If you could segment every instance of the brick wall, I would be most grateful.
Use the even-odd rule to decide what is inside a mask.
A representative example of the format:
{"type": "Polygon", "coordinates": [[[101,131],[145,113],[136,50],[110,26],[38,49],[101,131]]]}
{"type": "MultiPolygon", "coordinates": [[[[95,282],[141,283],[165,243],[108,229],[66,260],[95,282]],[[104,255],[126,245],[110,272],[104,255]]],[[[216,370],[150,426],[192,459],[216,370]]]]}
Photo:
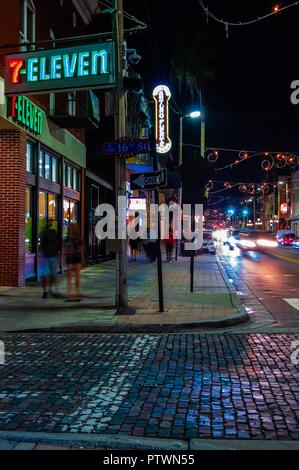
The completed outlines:
{"type": "Polygon", "coordinates": [[[20,286],[24,284],[25,278],[25,199],[26,177],[26,133],[21,130],[0,130],[0,225],[1,229],[0,244],[0,285],[5,286],[20,286]]]}

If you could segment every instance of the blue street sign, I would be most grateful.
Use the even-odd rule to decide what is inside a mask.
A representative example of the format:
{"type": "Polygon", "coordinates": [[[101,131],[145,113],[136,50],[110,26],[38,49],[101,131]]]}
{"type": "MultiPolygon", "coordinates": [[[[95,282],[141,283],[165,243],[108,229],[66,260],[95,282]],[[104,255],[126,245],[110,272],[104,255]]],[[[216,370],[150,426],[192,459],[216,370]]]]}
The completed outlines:
{"type": "Polygon", "coordinates": [[[113,155],[120,154],[136,154],[149,153],[151,149],[150,142],[148,139],[140,139],[142,140],[124,141],[117,141],[104,144],[103,149],[103,153],[113,155]]]}

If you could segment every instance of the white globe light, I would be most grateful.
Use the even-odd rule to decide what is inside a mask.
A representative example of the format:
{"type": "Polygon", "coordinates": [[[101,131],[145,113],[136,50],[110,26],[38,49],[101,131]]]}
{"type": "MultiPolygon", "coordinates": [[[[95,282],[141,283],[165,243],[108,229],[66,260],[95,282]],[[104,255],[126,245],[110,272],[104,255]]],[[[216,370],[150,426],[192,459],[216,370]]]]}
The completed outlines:
{"type": "Polygon", "coordinates": [[[199,111],[194,111],[192,112],[188,115],[192,118],[199,118],[201,116],[201,112],[199,111]]]}

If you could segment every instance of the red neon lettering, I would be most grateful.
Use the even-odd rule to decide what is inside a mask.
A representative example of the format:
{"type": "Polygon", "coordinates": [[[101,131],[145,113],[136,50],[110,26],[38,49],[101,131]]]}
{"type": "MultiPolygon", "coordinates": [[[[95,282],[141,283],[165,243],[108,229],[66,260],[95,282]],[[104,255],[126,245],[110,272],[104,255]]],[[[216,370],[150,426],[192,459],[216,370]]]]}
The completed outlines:
{"type": "Polygon", "coordinates": [[[15,117],[16,113],[15,107],[15,103],[17,98],[17,96],[13,96],[12,99],[12,112],[11,110],[12,114],[12,117],[15,117]]]}
{"type": "Polygon", "coordinates": [[[21,83],[20,82],[20,71],[24,64],[24,61],[20,59],[21,60],[11,60],[8,62],[8,66],[10,69],[14,69],[12,71],[12,76],[11,80],[13,84],[21,83]]]}

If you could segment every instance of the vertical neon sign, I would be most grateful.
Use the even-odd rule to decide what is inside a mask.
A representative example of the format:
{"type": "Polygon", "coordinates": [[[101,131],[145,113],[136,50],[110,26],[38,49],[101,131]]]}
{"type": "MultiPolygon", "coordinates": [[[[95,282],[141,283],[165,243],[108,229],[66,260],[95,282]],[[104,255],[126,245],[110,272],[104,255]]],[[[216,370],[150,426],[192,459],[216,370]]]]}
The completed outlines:
{"type": "Polygon", "coordinates": [[[169,137],[169,100],[171,97],[171,93],[168,87],[164,85],[159,85],[154,89],[153,93],[153,97],[155,101],[155,114],[156,136],[156,148],[157,152],[163,154],[169,152],[172,146],[171,141],[169,137]]]}

